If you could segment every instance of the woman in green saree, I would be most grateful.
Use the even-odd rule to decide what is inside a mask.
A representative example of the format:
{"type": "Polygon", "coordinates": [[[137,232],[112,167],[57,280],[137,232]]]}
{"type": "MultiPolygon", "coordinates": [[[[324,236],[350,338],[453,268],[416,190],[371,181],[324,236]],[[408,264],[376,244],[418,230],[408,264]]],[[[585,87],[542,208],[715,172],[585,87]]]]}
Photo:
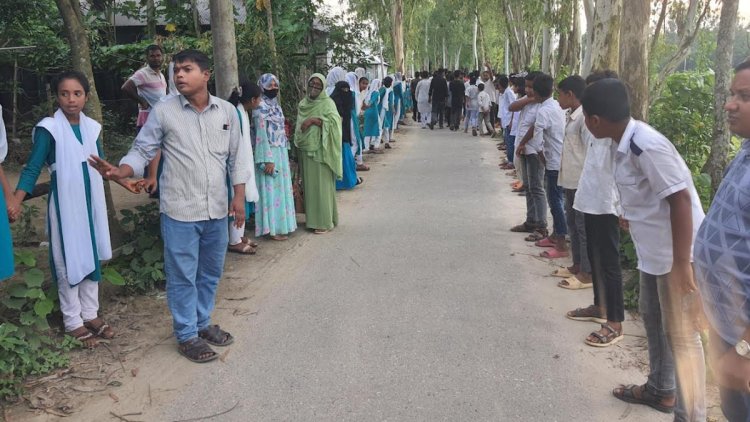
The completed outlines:
{"type": "Polygon", "coordinates": [[[302,175],[306,221],[306,226],[317,234],[327,233],[338,224],[338,217],[335,194],[335,182],[342,177],[342,123],[335,104],[325,92],[327,78],[317,73],[308,78],[308,94],[299,104],[294,143],[300,150],[299,156],[302,175]]]}

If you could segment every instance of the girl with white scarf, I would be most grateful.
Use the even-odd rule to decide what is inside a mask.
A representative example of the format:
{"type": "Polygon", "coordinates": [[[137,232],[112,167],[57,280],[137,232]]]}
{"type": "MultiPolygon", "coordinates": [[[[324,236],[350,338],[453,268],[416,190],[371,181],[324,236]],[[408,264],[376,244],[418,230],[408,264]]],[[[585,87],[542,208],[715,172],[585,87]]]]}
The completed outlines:
{"type": "Polygon", "coordinates": [[[376,149],[380,142],[381,127],[380,114],[380,95],[381,81],[375,78],[369,85],[364,98],[364,137],[365,145],[369,147],[369,152],[383,152],[379,149],[376,149]]]}
{"type": "MultiPolygon", "coordinates": [[[[45,118],[37,124],[32,136],[34,142],[30,158],[21,174],[17,188],[8,207],[13,215],[19,213],[21,203],[27,194],[32,192],[43,165],[47,165],[51,174],[51,180],[47,222],[53,276],[57,284],[65,331],[88,347],[97,346],[96,337],[111,339],[116,333],[98,314],[98,283],[102,278],[100,260],[109,260],[112,256],[103,181],[100,173],[86,163],[89,156],[103,156],[100,139],[101,125],[81,112],[88,98],[89,86],[87,78],[79,72],[69,71],[61,74],[53,86],[60,107],[52,117],[45,118]]],[[[134,192],[139,192],[136,181],[122,181],[122,185],[134,192]]]]}
{"type": "Polygon", "coordinates": [[[328,73],[326,77],[326,86],[327,84],[326,92],[329,97],[331,95],[335,87],[336,83],[346,80],[346,76],[347,72],[344,68],[337,66],[331,69],[328,73]]]}
{"type": "Polygon", "coordinates": [[[8,278],[13,275],[14,269],[14,262],[13,249],[9,219],[15,220],[15,216],[7,215],[7,204],[12,197],[12,192],[8,181],[1,166],[7,156],[8,148],[8,143],[4,123],[2,119],[2,107],[0,107],[0,187],[2,187],[2,195],[0,195],[0,281],[8,278]]]}

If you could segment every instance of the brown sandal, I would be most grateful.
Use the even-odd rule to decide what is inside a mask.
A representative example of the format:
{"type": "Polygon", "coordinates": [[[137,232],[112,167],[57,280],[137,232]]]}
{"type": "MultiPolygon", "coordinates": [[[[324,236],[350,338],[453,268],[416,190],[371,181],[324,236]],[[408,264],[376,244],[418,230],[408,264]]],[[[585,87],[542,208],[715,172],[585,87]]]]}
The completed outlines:
{"type": "Polygon", "coordinates": [[[241,236],[241,242],[247,244],[252,247],[255,248],[256,248],[260,245],[258,243],[247,237],[243,236],[242,238],[241,236]]]}
{"type": "Polygon", "coordinates": [[[95,336],[105,339],[111,339],[115,337],[115,333],[111,327],[104,320],[99,317],[85,322],[84,323],[84,327],[90,330],[95,336]]]}
{"type": "Polygon", "coordinates": [[[626,386],[621,386],[612,391],[613,396],[628,403],[637,404],[642,404],[651,407],[656,410],[665,413],[672,413],[674,410],[675,396],[669,396],[663,397],[651,392],[647,384],[639,386],[631,384],[626,386]]]}
{"type": "Polygon", "coordinates": [[[601,328],[607,331],[607,333],[603,334],[599,332],[592,332],[589,337],[592,337],[596,340],[585,339],[585,343],[590,346],[602,348],[610,346],[615,344],[624,338],[624,335],[621,328],[619,331],[614,329],[610,324],[606,323],[601,324],[601,328]]]}
{"type": "Polygon", "coordinates": [[[256,249],[249,244],[241,242],[235,245],[228,245],[228,251],[231,252],[241,254],[252,255],[256,254],[256,249]]]}
{"type": "Polygon", "coordinates": [[[574,310],[570,311],[566,313],[566,317],[572,320],[581,321],[591,321],[603,324],[607,322],[606,317],[602,315],[603,313],[599,308],[594,305],[591,305],[586,308],[578,308],[574,310]]]}
{"type": "Polygon", "coordinates": [[[66,332],[66,334],[72,336],[78,341],[85,347],[91,349],[95,348],[99,344],[95,337],[93,333],[85,326],[81,326],[72,331],[66,332]]]}

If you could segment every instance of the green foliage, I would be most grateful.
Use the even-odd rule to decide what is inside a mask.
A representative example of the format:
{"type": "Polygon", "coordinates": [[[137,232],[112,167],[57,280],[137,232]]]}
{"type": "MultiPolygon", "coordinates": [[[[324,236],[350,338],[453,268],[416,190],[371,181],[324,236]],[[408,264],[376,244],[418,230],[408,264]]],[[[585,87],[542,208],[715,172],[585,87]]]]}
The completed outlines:
{"type": "Polygon", "coordinates": [[[22,213],[20,219],[14,223],[11,227],[13,237],[15,245],[28,246],[34,244],[37,239],[38,234],[35,225],[35,221],[39,216],[39,208],[34,205],[30,206],[24,203],[22,205],[22,213]]]}
{"type": "Polygon", "coordinates": [[[135,207],[135,211],[127,209],[121,210],[122,217],[120,223],[127,233],[127,240],[121,249],[121,255],[109,263],[103,270],[104,279],[114,285],[123,286],[128,294],[144,293],[152,290],[165,281],[164,271],[163,246],[160,235],[159,206],[157,201],[135,207]]]}
{"type": "Polygon", "coordinates": [[[16,248],[15,259],[18,264],[16,276],[5,282],[2,288],[0,303],[0,373],[0,398],[15,396],[21,392],[21,383],[28,375],[40,375],[68,364],[68,359],[64,352],[70,350],[77,343],[69,337],[60,342],[50,333],[47,317],[56,307],[57,293],[55,285],[46,282],[44,273],[36,267],[38,261],[33,251],[16,248]]]}
{"type": "MultiPolygon", "coordinates": [[[[17,53],[19,60],[19,65],[44,73],[51,69],[64,67],[69,61],[69,48],[64,37],[60,36],[63,26],[59,12],[53,0],[3,0],[0,10],[0,46],[6,47],[25,46],[36,46],[35,49],[17,53]]],[[[0,54],[0,63],[12,64],[14,55],[0,54]]]]}

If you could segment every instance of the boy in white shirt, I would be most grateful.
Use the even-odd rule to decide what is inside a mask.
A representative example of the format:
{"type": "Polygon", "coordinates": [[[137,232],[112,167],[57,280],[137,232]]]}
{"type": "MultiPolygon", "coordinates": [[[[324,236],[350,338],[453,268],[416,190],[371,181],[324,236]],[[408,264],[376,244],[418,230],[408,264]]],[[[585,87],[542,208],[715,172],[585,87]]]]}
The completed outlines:
{"type": "Polygon", "coordinates": [[[491,122],[490,115],[492,104],[490,96],[485,89],[485,84],[479,83],[477,87],[479,92],[477,97],[479,109],[479,114],[477,126],[478,126],[480,133],[483,129],[486,129],[486,134],[490,134],[494,137],[495,131],[491,122]]]}
{"type": "MultiPolygon", "coordinates": [[[[699,301],[692,266],[692,245],[704,215],[689,169],[671,142],[647,124],[630,117],[629,99],[626,86],[618,79],[604,79],[587,86],[582,99],[586,125],[595,138],[612,138],[615,151],[615,181],[620,194],[623,217],[628,223],[631,236],[635,244],[640,274],[639,310],[646,330],[649,354],[650,372],[646,384],[624,386],[613,390],[613,395],[626,402],[647,405],[663,412],[674,412],[676,421],[706,421],[704,352],[696,322],[700,314],[699,301]]],[[[613,329],[603,337],[623,335],[613,329]]]]}

